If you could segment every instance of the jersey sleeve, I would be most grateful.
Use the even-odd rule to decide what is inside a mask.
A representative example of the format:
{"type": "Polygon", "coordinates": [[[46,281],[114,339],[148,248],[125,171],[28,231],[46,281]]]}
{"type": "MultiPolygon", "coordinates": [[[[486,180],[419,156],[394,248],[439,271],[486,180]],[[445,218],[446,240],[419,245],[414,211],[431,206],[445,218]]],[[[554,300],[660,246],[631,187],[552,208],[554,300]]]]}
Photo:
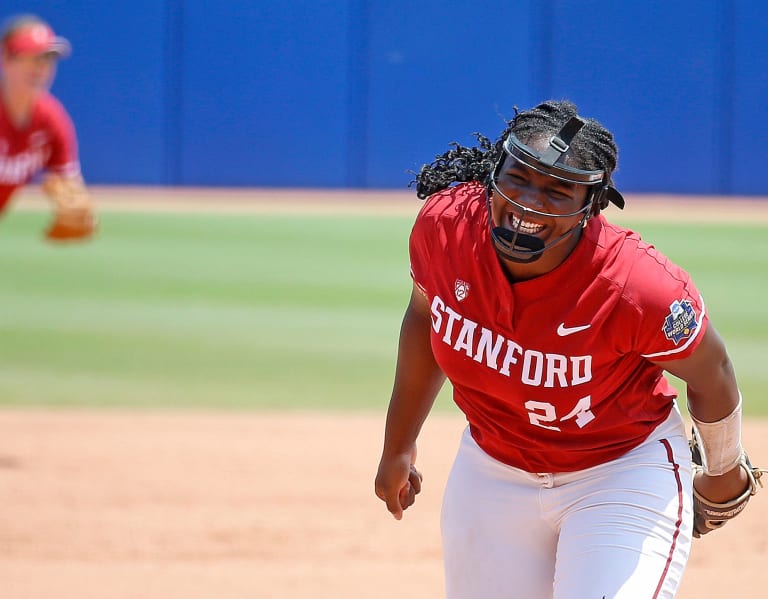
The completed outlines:
{"type": "Polygon", "coordinates": [[[414,282],[421,291],[427,295],[427,291],[429,284],[427,279],[429,271],[428,266],[430,259],[430,237],[429,232],[433,229],[432,225],[433,221],[430,211],[430,199],[428,199],[419,212],[417,216],[411,232],[409,240],[410,274],[414,282]]]}
{"type": "Polygon", "coordinates": [[[46,170],[64,175],[75,175],[80,174],[80,168],[76,134],[73,122],[66,110],[60,102],[50,95],[45,105],[47,127],[51,136],[51,151],[45,166],[46,170]]]}
{"type": "Polygon", "coordinates": [[[703,338],[708,322],[706,306],[702,297],[688,273],[651,247],[645,253],[637,263],[629,280],[638,316],[634,339],[635,350],[645,358],[655,361],[662,361],[682,359],[691,355],[703,338]]]}

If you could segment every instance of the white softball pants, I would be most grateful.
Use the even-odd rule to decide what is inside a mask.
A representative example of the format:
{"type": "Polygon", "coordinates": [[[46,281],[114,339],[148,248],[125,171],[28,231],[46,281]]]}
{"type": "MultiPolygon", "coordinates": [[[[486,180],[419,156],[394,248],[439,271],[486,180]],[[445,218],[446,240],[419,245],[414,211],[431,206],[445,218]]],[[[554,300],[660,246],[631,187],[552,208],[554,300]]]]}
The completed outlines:
{"type": "Polygon", "coordinates": [[[688,558],[692,533],[692,480],[690,455],[684,423],[675,408],[669,417],[644,443],[615,461],[577,472],[532,474],[500,463],[481,450],[466,429],[445,489],[441,518],[447,599],[651,599],[675,597],[688,558]]]}

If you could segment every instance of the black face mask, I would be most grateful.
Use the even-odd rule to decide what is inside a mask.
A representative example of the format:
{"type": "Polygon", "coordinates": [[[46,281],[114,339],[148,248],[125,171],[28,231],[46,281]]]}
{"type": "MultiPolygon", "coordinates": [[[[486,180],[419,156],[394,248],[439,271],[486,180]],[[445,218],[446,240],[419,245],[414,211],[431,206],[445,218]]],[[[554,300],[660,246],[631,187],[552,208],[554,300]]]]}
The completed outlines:
{"type": "Polygon", "coordinates": [[[504,142],[504,151],[486,185],[486,199],[492,240],[496,250],[504,259],[521,263],[529,263],[538,259],[547,250],[562,242],[582,228],[591,215],[595,215],[611,202],[623,209],[625,202],[620,193],[607,183],[609,174],[601,170],[584,170],[565,165],[561,161],[574,137],[585,124],[579,117],[572,117],[563,127],[558,134],[550,138],[547,148],[540,153],[519,141],[513,133],[504,142]],[[551,214],[525,207],[507,196],[498,188],[497,180],[507,155],[525,166],[545,175],[570,183],[589,186],[586,203],[580,210],[566,214],[551,214]],[[582,216],[581,220],[564,234],[546,244],[540,238],[519,231],[527,214],[537,214],[550,218],[582,216]],[[494,191],[515,208],[520,220],[515,230],[494,225],[491,209],[491,196],[494,191]]]}
{"type": "Polygon", "coordinates": [[[492,240],[497,251],[504,259],[521,263],[528,263],[537,260],[547,250],[559,244],[581,229],[588,219],[592,210],[593,203],[590,199],[579,211],[565,214],[556,214],[543,212],[526,207],[505,195],[498,187],[495,180],[491,180],[490,184],[487,189],[486,199],[492,240]],[[546,244],[539,237],[521,232],[520,228],[529,214],[540,215],[549,218],[571,217],[583,215],[577,224],[560,236],[546,244]],[[497,226],[493,222],[491,206],[491,196],[494,191],[515,208],[516,215],[519,219],[518,225],[513,229],[497,226]]]}

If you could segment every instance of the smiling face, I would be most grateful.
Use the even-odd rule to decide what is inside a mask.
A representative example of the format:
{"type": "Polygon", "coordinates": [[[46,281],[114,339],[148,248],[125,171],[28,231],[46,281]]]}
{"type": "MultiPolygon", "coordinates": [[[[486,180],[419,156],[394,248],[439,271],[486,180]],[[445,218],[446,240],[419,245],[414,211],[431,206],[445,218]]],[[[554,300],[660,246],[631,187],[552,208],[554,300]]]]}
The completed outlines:
{"type": "MultiPolygon", "coordinates": [[[[539,259],[530,263],[520,263],[501,260],[504,266],[514,279],[520,280],[540,275],[557,267],[571,252],[581,236],[581,224],[586,216],[581,210],[586,206],[589,186],[566,182],[538,172],[507,155],[500,169],[491,199],[491,211],[494,225],[505,229],[534,237],[545,245],[554,243],[563,236],[562,241],[545,250],[539,259]],[[566,234],[573,230],[573,235],[566,234]]],[[[540,152],[547,146],[548,141],[542,138],[529,142],[529,147],[540,152]]],[[[565,163],[576,167],[566,153],[565,163]]]]}

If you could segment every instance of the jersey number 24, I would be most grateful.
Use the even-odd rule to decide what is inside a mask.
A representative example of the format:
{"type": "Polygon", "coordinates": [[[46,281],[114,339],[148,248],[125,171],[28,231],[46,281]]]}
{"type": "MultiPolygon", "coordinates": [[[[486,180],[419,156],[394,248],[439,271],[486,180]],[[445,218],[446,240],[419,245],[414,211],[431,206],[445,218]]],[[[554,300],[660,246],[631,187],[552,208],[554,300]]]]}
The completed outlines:
{"type": "Polygon", "coordinates": [[[577,426],[581,429],[595,418],[594,413],[590,410],[591,404],[591,396],[588,395],[580,399],[574,408],[569,413],[558,419],[555,406],[549,403],[530,400],[525,403],[524,407],[528,410],[528,414],[531,424],[547,429],[557,431],[561,431],[560,427],[548,424],[547,423],[559,422],[561,423],[573,419],[577,426]]]}

